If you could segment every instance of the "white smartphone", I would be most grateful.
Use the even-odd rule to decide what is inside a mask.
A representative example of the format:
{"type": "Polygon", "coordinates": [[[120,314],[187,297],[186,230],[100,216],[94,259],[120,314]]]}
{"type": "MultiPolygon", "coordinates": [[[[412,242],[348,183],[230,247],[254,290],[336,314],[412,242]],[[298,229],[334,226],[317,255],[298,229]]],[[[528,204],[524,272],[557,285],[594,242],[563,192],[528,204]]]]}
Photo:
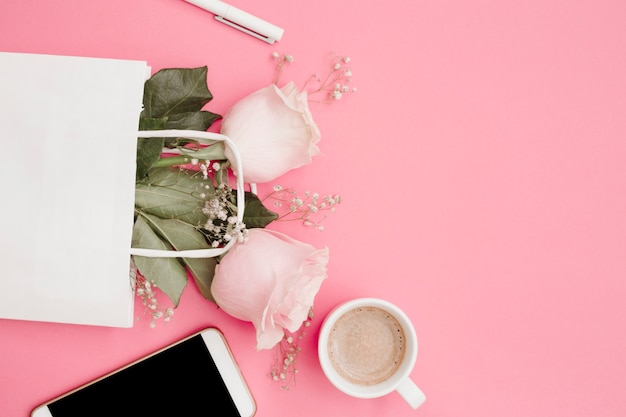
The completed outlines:
{"type": "Polygon", "coordinates": [[[99,416],[106,417],[129,416],[169,417],[174,416],[199,416],[252,417],[256,412],[256,403],[221,331],[216,328],[207,328],[99,378],[45,403],[33,410],[30,417],[70,417],[99,416]]]}

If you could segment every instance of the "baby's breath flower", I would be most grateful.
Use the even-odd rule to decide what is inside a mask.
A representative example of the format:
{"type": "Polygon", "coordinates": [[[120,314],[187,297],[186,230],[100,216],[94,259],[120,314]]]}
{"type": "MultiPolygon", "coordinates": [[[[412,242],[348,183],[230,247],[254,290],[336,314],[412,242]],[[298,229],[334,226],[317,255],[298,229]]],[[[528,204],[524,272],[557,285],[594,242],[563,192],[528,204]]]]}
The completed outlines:
{"type": "Polygon", "coordinates": [[[316,86],[307,90],[310,97],[317,93],[327,94],[326,98],[332,101],[336,101],[342,98],[344,93],[357,90],[349,88],[349,84],[352,76],[352,70],[345,66],[351,61],[349,56],[343,56],[333,55],[330,62],[330,72],[323,78],[316,74],[309,78],[308,84],[316,84],[316,86]]]}
{"type": "Polygon", "coordinates": [[[272,52],[272,58],[277,61],[276,66],[276,74],[274,84],[278,84],[278,82],[286,65],[294,61],[294,57],[289,54],[280,54],[276,52],[272,52]]]}
{"type": "Polygon", "coordinates": [[[157,287],[156,284],[150,282],[142,275],[139,272],[134,266],[131,266],[131,277],[134,284],[135,294],[141,300],[143,305],[146,306],[146,313],[149,313],[151,320],[149,326],[151,328],[155,328],[158,320],[162,318],[165,322],[169,322],[175,311],[171,307],[165,308],[160,308],[156,291],[157,287]]]}
{"type": "Polygon", "coordinates": [[[285,189],[280,186],[274,186],[272,192],[263,200],[272,199],[274,208],[280,208],[287,205],[284,213],[280,214],[278,220],[300,220],[304,226],[312,226],[321,231],[325,229],[319,225],[327,216],[322,211],[334,211],[336,205],[340,203],[341,197],[337,195],[331,195],[321,196],[316,192],[305,191],[304,197],[300,197],[293,188],[289,188],[285,189]]]}
{"type": "Polygon", "coordinates": [[[201,231],[204,231],[213,248],[217,248],[225,244],[234,239],[238,241],[245,241],[247,234],[244,224],[238,221],[235,211],[233,207],[234,198],[230,188],[223,183],[216,187],[211,197],[206,199],[202,212],[207,216],[207,220],[201,231]]]}
{"type": "MultiPolygon", "coordinates": [[[[353,74],[352,69],[346,66],[351,62],[351,57],[332,54],[328,73],[323,77],[316,73],[310,76],[301,90],[306,90],[311,101],[336,101],[342,98],[343,94],[351,92],[356,92],[356,88],[349,86],[350,81],[353,74]],[[324,99],[318,100],[310,98],[319,93],[325,95],[324,99]]],[[[288,54],[280,54],[274,51],[271,56],[276,62],[276,75],[273,83],[277,85],[286,65],[294,61],[293,56],[288,54]]]]}
{"type": "Polygon", "coordinates": [[[309,311],[307,319],[303,322],[302,326],[294,333],[286,333],[283,338],[276,347],[276,356],[269,376],[275,381],[279,381],[282,383],[281,388],[284,390],[289,390],[291,385],[295,385],[296,382],[295,377],[299,370],[297,367],[298,356],[302,349],[300,343],[306,334],[306,330],[310,325],[310,321],[314,318],[313,307],[309,311]]]}

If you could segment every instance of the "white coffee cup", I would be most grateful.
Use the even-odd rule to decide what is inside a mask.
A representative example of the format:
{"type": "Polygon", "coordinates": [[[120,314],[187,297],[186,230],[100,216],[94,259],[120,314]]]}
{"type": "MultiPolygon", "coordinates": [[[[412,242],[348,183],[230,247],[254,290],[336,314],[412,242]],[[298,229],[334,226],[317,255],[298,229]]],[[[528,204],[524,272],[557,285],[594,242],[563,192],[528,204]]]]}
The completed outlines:
{"type": "Polygon", "coordinates": [[[375,298],[359,298],[343,303],[331,311],[322,323],[318,343],[318,355],[323,372],[332,384],[342,392],[357,398],[376,398],[397,391],[412,408],[416,409],[426,400],[425,395],[409,377],[416,361],[418,344],[415,330],[410,320],[402,310],[390,302],[375,298]]]}

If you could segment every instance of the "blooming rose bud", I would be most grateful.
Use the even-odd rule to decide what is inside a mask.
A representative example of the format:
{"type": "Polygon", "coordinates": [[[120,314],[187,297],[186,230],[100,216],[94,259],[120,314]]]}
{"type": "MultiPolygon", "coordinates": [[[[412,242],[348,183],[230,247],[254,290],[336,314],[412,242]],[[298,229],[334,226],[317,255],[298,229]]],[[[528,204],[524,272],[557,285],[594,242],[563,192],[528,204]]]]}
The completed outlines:
{"type": "Polygon", "coordinates": [[[250,229],[247,242],[238,243],[230,249],[217,266],[211,288],[212,294],[218,306],[227,313],[239,319],[252,322],[256,330],[257,340],[257,349],[270,349],[284,337],[284,328],[291,332],[296,332],[307,318],[315,297],[323,281],[327,276],[328,248],[316,249],[312,246],[293,239],[281,233],[265,229],[250,229]]]}
{"type": "MultiPolygon", "coordinates": [[[[299,92],[294,83],[291,82],[280,89],[274,84],[253,93],[235,104],[225,115],[222,122],[221,133],[230,137],[237,147],[241,155],[245,183],[263,183],[271,181],[290,170],[311,163],[312,157],[321,154],[317,145],[320,140],[321,134],[309,111],[306,91],[299,92]]],[[[225,155],[236,170],[237,166],[231,150],[227,147],[225,155]]]]}

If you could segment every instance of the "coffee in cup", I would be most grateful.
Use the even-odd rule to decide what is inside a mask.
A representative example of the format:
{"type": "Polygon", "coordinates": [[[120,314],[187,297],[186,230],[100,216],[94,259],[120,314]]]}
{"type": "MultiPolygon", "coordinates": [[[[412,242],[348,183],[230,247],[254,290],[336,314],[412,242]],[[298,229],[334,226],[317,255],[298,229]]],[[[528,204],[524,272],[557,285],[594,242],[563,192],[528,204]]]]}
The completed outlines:
{"type": "Polygon", "coordinates": [[[406,342],[404,332],[401,325],[392,314],[378,307],[364,306],[347,311],[339,318],[331,329],[328,338],[328,354],[332,365],[339,375],[349,381],[358,385],[375,385],[388,379],[396,372],[403,360],[406,342]]]}
{"type": "Polygon", "coordinates": [[[405,314],[396,306],[386,301],[374,298],[360,298],[342,304],[331,311],[322,324],[318,344],[318,353],[322,369],[332,384],[345,393],[360,398],[373,398],[385,395],[395,390],[415,409],[425,401],[425,396],[409,377],[417,357],[417,338],[411,322],[405,314]]]}

